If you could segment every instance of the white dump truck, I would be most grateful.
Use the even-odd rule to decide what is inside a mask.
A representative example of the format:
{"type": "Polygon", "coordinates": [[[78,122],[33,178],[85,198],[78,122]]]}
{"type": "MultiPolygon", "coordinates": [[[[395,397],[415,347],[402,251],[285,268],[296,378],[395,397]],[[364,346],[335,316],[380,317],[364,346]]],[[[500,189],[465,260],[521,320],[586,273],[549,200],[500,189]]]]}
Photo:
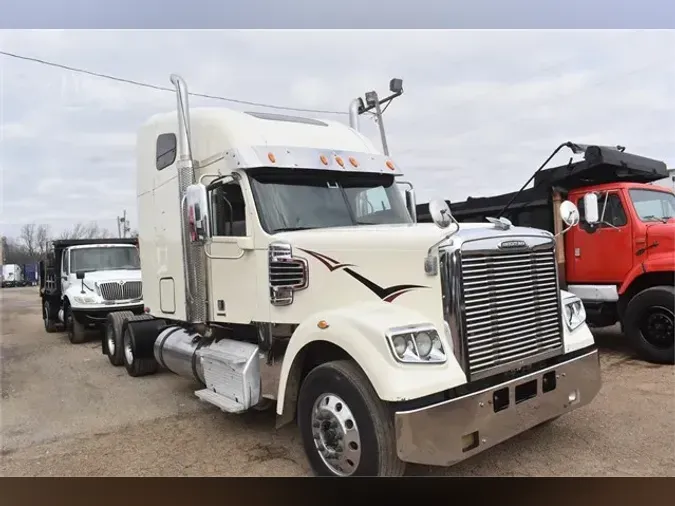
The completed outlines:
{"type": "Polygon", "coordinates": [[[44,325],[47,332],[54,332],[64,326],[72,343],[77,344],[87,340],[87,330],[91,328],[106,329],[106,320],[110,314],[122,311],[126,314],[140,314],[144,311],[138,242],[136,238],[122,239],[113,238],[109,239],[86,239],[58,240],[51,243],[47,260],[40,263],[40,295],[42,303],[44,325]]]}
{"type": "MultiPolygon", "coordinates": [[[[591,402],[601,385],[598,355],[579,298],[558,288],[554,235],[544,231],[510,226],[507,220],[457,225],[444,202],[431,203],[435,223],[415,224],[413,185],[400,181],[401,168],[355,129],[337,122],[217,108],[189,108],[186,83],[174,74],[178,111],[154,116],[139,129],[137,140],[137,185],[141,266],[146,314],[109,320],[108,330],[117,347],[123,347],[123,362],[130,376],[145,376],[163,368],[196,382],[196,396],[230,414],[275,406],[278,427],[297,421],[308,460],[317,476],[401,476],[407,463],[448,466],[591,402]]],[[[565,221],[572,226],[579,220],[575,205],[565,202],[565,221]]]]}

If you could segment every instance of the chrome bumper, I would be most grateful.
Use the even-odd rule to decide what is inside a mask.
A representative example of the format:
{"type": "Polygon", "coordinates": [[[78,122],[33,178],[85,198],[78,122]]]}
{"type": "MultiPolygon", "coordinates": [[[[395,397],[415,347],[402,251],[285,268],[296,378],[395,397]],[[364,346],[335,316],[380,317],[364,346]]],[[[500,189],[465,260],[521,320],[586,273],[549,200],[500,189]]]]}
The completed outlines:
{"type": "Polygon", "coordinates": [[[589,403],[601,389],[599,353],[595,350],[579,357],[513,380],[505,382],[478,392],[412,411],[396,412],[395,417],[398,456],[401,460],[412,463],[441,466],[449,466],[468,458],[548,420],[552,419],[589,403]]]}

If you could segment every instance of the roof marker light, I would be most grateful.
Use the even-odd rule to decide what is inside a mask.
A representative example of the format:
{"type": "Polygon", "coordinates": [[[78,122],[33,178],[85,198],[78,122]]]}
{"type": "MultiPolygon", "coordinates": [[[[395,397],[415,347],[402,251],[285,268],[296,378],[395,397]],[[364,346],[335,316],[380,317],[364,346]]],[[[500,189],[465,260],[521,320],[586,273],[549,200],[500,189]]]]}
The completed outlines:
{"type": "Polygon", "coordinates": [[[276,162],[276,158],[274,154],[270,152],[269,154],[268,152],[268,158],[270,161],[270,162],[274,163],[276,162]]]}
{"type": "Polygon", "coordinates": [[[337,156],[336,157],[336,161],[340,167],[344,167],[344,162],[341,157],[337,156]]]}
{"type": "Polygon", "coordinates": [[[393,162],[391,160],[387,160],[386,165],[390,170],[395,170],[395,166],[393,162]]]}
{"type": "Polygon", "coordinates": [[[354,167],[358,167],[358,162],[354,157],[350,157],[349,160],[350,164],[354,167]]]}
{"type": "Polygon", "coordinates": [[[320,159],[323,165],[328,165],[328,160],[326,156],[324,155],[320,155],[320,159]]]}

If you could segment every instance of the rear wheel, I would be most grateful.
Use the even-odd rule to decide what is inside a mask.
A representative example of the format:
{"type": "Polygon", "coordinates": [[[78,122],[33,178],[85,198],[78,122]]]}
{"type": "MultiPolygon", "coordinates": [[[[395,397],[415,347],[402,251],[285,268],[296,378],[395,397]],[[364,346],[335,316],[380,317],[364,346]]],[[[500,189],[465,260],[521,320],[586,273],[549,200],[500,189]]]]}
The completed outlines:
{"type": "Polygon", "coordinates": [[[66,327],[69,339],[72,344],[79,344],[84,343],[87,339],[87,330],[84,324],[78,322],[74,315],[71,307],[67,307],[65,312],[66,312],[65,320],[66,322],[66,327]]]}
{"type": "Polygon", "coordinates": [[[43,305],[43,318],[45,330],[48,333],[53,333],[57,330],[55,321],[51,319],[51,309],[49,301],[45,301],[43,305]]]}
{"type": "Polygon", "coordinates": [[[670,286],[655,286],[642,291],[633,297],[628,304],[623,319],[623,327],[628,338],[640,357],[649,362],[667,364],[675,364],[675,288],[670,286]]]}
{"type": "Polygon", "coordinates": [[[105,328],[104,343],[104,351],[112,365],[116,366],[120,366],[124,364],[124,360],[123,356],[124,352],[122,340],[122,328],[124,321],[135,315],[130,311],[121,311],[108,314],[105,328]]]}
{"type": "MultiPolygon", "coordinates": [[[[159,366],[154,357],[148,358],[140,358],[135,356],[135,352],[133,344],[132,333],[133,331],[129,325],[123,325],[122,340],[123,351],[122,349],[123,362],[129,375],[133,377],[137,377],[154,374],[158,370],[159,366]]],[[[127,318],[127,320],[150,320],[155,318],[149,315],[140,315],[127,318]]]]}
{"type": "Polygon", "coordinates": [[[315,474],[322,476],[402,476],[405,470],[405,464],[397,458],[393,417],[386,404],[379,399],[366,376],[352,361],[333,361],[318,366],[309,373],[301,385],[298,401],[297,416],[305,453],[315,474]]]}

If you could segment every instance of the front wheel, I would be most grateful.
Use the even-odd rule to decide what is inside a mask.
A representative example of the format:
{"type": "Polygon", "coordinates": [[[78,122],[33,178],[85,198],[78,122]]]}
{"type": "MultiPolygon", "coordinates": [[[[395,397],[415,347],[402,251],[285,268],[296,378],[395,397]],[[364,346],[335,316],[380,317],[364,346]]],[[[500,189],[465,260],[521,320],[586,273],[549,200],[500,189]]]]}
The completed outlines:
{"type": "Polygon", "coordinates": [[[386,404],[379,399],[366,376],[352,361],[333,361],[318,366],[309,373],[301,385],[298,401],[297,416],[305,453],[315,474],[321,476],[400,476],[404,474],[405,464],[397,458],[393,417],[386,404]]]}
{"type": "Polygon", "coordinates": [[[675,341],[674,337],[675,329],[675,288],[671,286],[656,286],[644,290],[633,297],[628,304],[623,319],[623,325],[626,335],[639,355],[645,360],[653,363],[670,364],[675,364],[675,341]]]}

